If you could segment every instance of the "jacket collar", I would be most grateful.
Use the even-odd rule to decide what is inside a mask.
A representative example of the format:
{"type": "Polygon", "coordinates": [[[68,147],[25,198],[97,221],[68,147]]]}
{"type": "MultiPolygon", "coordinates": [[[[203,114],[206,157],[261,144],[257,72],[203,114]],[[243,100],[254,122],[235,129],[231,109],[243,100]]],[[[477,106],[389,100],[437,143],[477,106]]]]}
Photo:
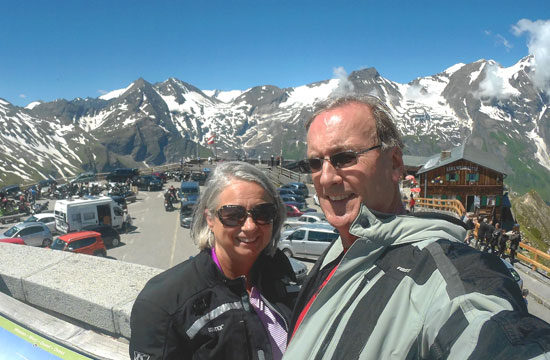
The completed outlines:
{"type": "MultiPolygon", "coordinates": [[[[435,238],[456,241],[460,241],[465,238],[465,228],[458,220],[446,215],[442,215],[434,213],[421,213],[397,215],[377,212],[362,204],[359,214],[350,227],[350,234],[358,237],[346,253],[346,257],[373,255],[376,256],[388,247],[417,242],[435,238]]],[[[344,249],[340,239],[334,242],[323,261],[323,265],[328,264],[339,256],[344,249]]]]}

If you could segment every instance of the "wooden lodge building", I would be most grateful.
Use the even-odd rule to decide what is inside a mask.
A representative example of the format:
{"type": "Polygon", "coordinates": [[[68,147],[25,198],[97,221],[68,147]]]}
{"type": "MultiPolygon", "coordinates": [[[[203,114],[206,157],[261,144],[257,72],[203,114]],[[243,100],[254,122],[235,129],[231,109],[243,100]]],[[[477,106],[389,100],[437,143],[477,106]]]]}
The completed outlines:
{"type": "MultiPolygon", "coordinates": [[[[423,198],[446,199],[458,199],[467,211],[486,215],[493,219],[497,220],[501,219],[504,191],[503,180],[506,176],[500,160],[491,154],[483,152],[471,146],[462,145],[451,150],[444,151],[427,159],[423,165],[417,170],[415,175],[421,190],[418,196],[423,198]]],[[[507,198],[504,203],[508,203],[507,198]]]]}

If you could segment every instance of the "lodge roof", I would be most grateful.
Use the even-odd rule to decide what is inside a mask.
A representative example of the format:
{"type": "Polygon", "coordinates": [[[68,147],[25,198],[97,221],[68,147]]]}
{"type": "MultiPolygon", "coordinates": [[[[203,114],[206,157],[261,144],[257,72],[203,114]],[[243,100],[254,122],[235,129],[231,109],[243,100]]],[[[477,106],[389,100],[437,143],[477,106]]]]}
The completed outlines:
{"type": "Polygon", "coordinates": [[[495,155],[485,152],[473,147],[472,144],[463,144],[450,150],[449,151],[448,157],[442,158],[442,154],[437,154],[430,157],[428,159],[416,174],[421,174],[429,171],[433,169],[441,167],[461,159],[469,161],[502,174],[506,174],[503,166],[500,160],[495,155]]]}
{"type": "Polygon", "coordinates": [[[403,155],[403,161],[405,166],[416,167],[420,168],[421,167],[431,158],[428,156],[421,156],[403,155]]]}

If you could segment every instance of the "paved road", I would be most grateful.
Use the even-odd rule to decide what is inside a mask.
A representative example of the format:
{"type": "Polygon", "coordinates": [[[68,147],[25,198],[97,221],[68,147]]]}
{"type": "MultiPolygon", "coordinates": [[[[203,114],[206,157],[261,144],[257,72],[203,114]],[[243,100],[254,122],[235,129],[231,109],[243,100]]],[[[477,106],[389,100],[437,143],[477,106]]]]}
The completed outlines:
{"type": "MultiPolygon", "coordinates": [[[[138,194],[136,203],[128,204],[129,212],[133,219],[134,226],[129,233],[121,235],[121,246],[108,250],[108,256],[122,261],[140,264],[162,269],[167,269],[197,254],[198,250],[192,241],[188,230],[179,226],[179,209],[167,213],[164,209],[164,191],[156,191],[150,192],[142,191],[138,194]]],[[[169,182],[165,188],[178,184],[169,182]]]]}

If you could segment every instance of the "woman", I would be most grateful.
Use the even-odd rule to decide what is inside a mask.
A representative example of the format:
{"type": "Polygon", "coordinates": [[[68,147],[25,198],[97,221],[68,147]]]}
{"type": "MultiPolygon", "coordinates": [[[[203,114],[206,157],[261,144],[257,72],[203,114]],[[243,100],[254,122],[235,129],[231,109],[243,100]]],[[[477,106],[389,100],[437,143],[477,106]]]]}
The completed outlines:
{"type": "Polygon", "coordinates": [[[195,209],[191,231],[192,238],[201,251],[198,255],[155,277],[148,282],[136,300],[131,314],[131,327],[130,356],[134,358],[169,359],[280,359],[285,348],[288,329],[288,321],[296,293],[290,294],[287,289],[296,278],[287,257],[277,249],[281,226],[285,218],[286,210],[274,186],[263,172],[251,165],[239,162],[227,162],[217,166],[210,178],[207,187],[195,209]]]}

